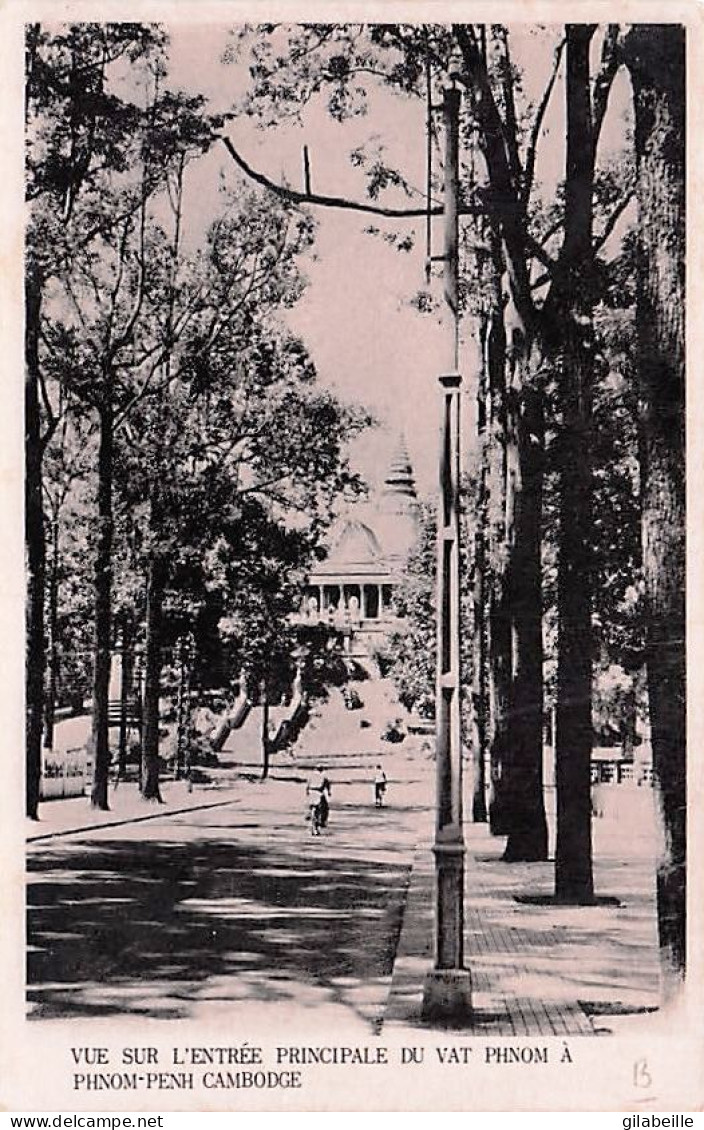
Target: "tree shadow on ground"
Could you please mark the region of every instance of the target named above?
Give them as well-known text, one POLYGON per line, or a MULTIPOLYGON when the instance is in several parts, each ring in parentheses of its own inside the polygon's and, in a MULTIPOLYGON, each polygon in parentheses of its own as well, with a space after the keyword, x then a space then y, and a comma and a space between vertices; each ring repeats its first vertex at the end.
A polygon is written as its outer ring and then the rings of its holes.
POLYGON ((240 845, 208 828, 211 837, 189 842, 101 840, 53 845, 32 854, 28 897, 28 995, 34 1017, 82 1017, 120 1013, 166 1018, 191 1016, 207 1002, 277 1001, 313 1007, 325 1002, 340 1005, 373 1026, 385 1001, 401 920, 409 867, 399 862, 334 856, 334 849, 316 853, 301 847, 240 845))
POLYGON ((527 893, 525 894, 516 894, 512 897, 516 903, 530 906, 557 907, 568 907, 575 906, 587 910, 591 908, 619 908, 622 904, 620 900, 614 896, 603 896, 595 895, 590 902, 574 902, 559 899, 553 894, 543 894, 527 893))
MULTIPOLYGON (((605 896, 604 904, 588 908, 559 905, 549 898, 522 898, 520 887, 549 889, 555 879, 549 864, 525 864, 507 869, 498 856, 479 852, 468 856, 465 944, 465 963, 472 976, 474 1012, 462 1027, 465 1031, 484 1036, 606 1034, 608 1029, 593 1026, 592 1018, 638 1016, 657 1011, 658 979, 655 913, 646 861, 604 860, 598 861, 597 878, 606 890, 618 890, 624 897, 605 896)), ((411 990, 432 959, 433 911, 432 865, 416 871, 413 890, 414 963, 402 963, 395 969, 390 1018, 423 1027, 411 990)))

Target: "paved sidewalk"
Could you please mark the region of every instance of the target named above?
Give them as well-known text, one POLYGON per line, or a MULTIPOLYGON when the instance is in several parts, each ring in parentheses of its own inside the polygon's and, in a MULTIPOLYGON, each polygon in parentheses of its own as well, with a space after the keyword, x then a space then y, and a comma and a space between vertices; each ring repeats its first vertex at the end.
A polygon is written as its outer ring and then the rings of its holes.
MULTIPOLYGON (((549 903, 554 881, 553 863, 506 864, 500 859, 505 840, 491 837, 485 825, 467 825, 465 962, 472 974, 474 1016, 464 1030, 485 1036, 575 1036, 630 1031, 657 1009, 659 988, 653 860, 648 849, 649 798, 635 797, 639 809, 624 826, 614 816, 608 821, 595 821, 595 883, 599 901, 594 907, 563 907, 549 903)), ((420 1027, 423 981, 432 964, 433 928, 433 861, 429 839, 416 853, 383 1028, 420 1027)))
POLYGON ((134 782, 125 782, 109 790, 109 812, 91 807, 88 796, 44 801, 40 806, 40 819, 36 821, 27 820, 26 840, 28 844, 61 836, 76 834, 148 820, 152 820, 193 810, 240 803, 243 795, 242 785, 235 783, 204 787, 196 785, 190 793, 186 781, 167 781, 161 783, 162 803, 146 801, 141 797, 134 782))

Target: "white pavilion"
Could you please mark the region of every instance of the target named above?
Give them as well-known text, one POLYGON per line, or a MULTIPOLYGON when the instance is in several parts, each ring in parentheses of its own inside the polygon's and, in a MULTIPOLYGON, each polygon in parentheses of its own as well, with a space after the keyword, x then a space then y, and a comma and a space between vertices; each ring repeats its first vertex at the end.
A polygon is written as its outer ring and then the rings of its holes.
POLYGON ((301 612, 301 620, 328 623, 332 626, 354 629, 354 635, 385 632, 397 622, 394 595, 418 532, 418 503, 412 467, 405 445, 402 439, 391 461, 383 486, 374 500, 353 505, 347 515, 336 523, 330 531, 328 555, 311 571, 304 593, 301 612))

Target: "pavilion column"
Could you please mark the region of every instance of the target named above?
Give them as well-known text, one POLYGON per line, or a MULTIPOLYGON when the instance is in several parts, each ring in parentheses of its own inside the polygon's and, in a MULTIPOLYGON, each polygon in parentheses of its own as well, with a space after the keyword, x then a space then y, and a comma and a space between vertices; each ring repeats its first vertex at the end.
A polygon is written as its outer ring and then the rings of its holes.
POLYGON ((360 612, 362 620, 366 619, 367 612, 366 599, 366 586, 362 583, 360 586, 360 612))

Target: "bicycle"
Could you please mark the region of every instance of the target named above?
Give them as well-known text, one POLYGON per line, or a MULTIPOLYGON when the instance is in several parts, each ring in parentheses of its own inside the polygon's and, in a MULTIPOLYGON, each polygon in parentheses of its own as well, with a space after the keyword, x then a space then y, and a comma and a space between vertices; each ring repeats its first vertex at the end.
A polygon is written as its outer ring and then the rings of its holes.
POLYGON ((322 796, 315 802, 310 804, 308 819, 309 819, 311 827, 311 836, 320 836, 322 827, 324 826, 323 822, 322 803, 322 796))

